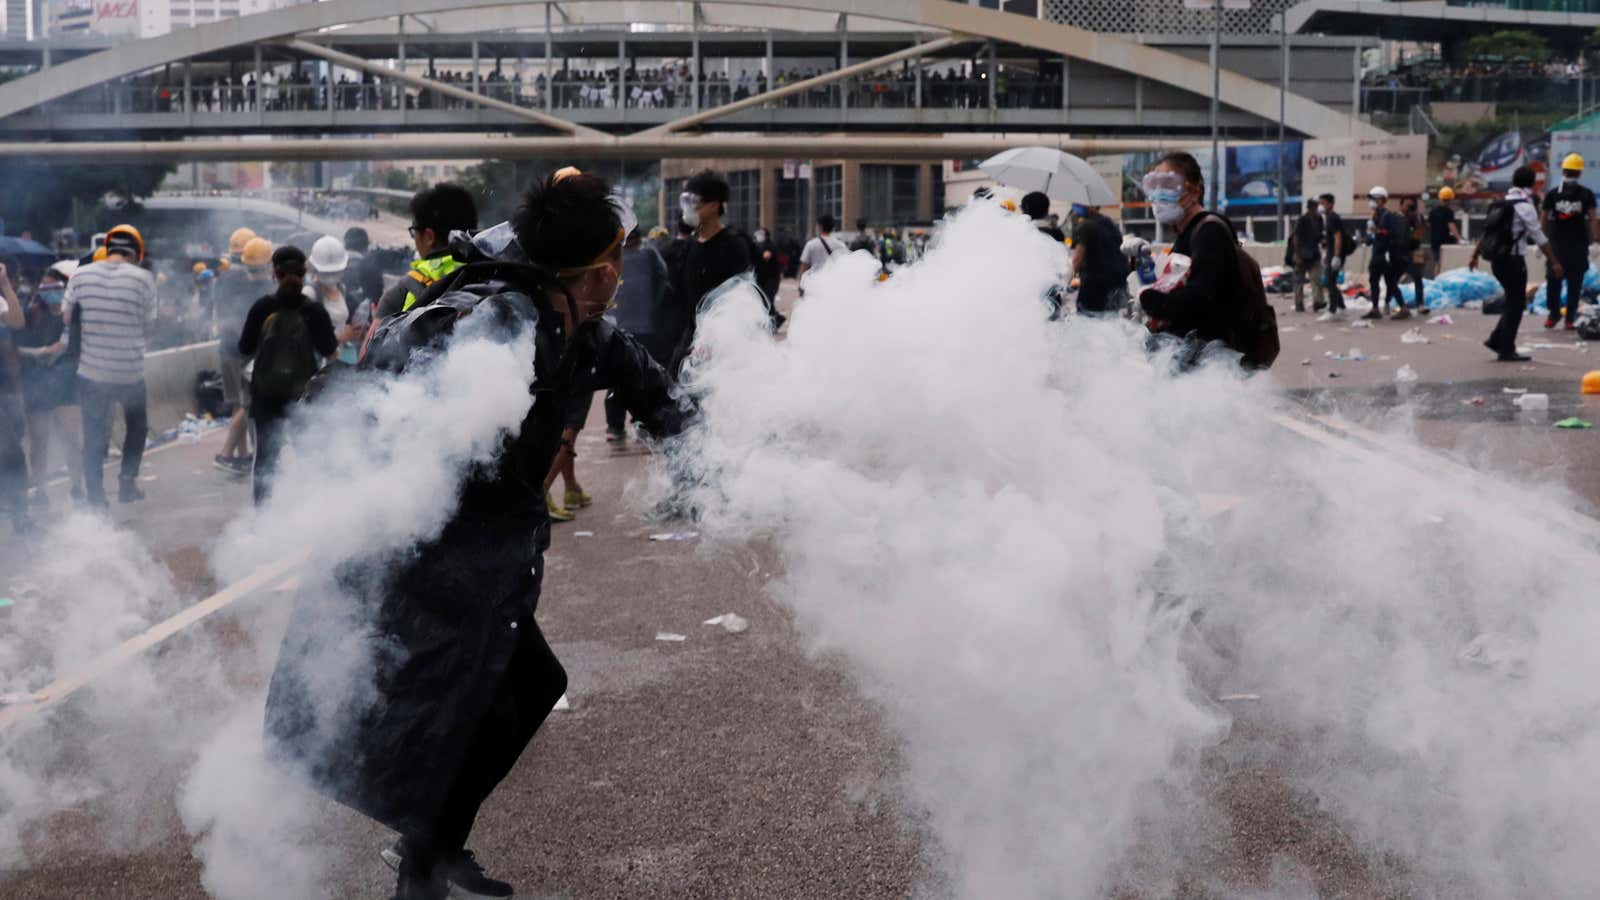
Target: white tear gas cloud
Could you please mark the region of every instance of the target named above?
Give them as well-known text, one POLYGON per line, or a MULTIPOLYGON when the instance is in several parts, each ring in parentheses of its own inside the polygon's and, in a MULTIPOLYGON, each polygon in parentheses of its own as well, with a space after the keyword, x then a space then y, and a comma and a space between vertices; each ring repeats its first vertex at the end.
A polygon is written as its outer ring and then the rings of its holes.
MULTIPOLYGON (((1262 726, 1294 749, 1273 762, 1297 791, 1313 797, 1368 858, 1398 857, 1376 877, 1403 878, 1427 895, 1578 897, 1600 880, 1600 834, 1590 812, 1599 805, 1600 717, 1594 716, 1599 628, 1593 534, 1548 525, 1565 503, 1387 456, 1351 457, 1286 429, 1273 418, 1289 406, 1264 377, 1244 380, 1226 363, 1172 378, 1166 357, 1149 360, 1138 328, 1111 320, 1046 324, 1040 296, 1062 265, 1062 249, 990 203, 956 214, 921 263, 875 284, 876 262, 856 253, 811 277, 785 343, 771 344, 757 303, 722 302, 702 322, 694 379, 706 417, 681 450, 703 480, 693 493, 712 536, 776 535, 788 570, 778 590, 817 649, 842 652, 904 743, 905 784, 939 842, 945 888, 962 897, 1102 897, 1117 891, 1167 896, 1193 855, 1194 833, 1228 834, 1229 820, 1200 783, 1202 756, 1244 766, 1220 693, 1259 692, 1262 726), (1219 517, 1205 514, 1216 495, 1238 503, 1219 517)), ((1307 882, 1285 861, 1267 895, 1307 896, 1307 882)))
MULTIPOLYGON (((266 760, 261 742, 265 678, 278 654, 291 595, 280 592, 263 610, 238 617, 256 651, 243 678, 225 677, 221 660, 239 660, 239 638, 191 628, 182 637, 193 653, 146 652, 54 710, 0 736, 0 845, 7 865, 25 864, 21 838, 52 813, 95 802, 101 835, 85 850, 124 851, 140 835, 166 836, 166 829, 141 827, 166 810, 176 789, 180 818, 195 838, 206 890, 222 900, 325 896, 326 803, 266 760)), ((494 459, 506 434, 516 432, 529 408, 534 349, 531 332, 507 343, 479 333, 469 317, 446 353, 401 377, 373 381, 302 412, 268 504, 235 520, 213 550, 212 565, 223 583, 235 582, 265 564, 304 553, 299 591, 334 591, 333 570, 343 560, 400 550, 437 534, 453 510, 457 489, 468 466, 494 459)), ((184 600, 134 535, 87 516, 72 518, 45 540, 38 590, 50 598, 49 614, 20 621, 20 630, 0 636, 0 671, 6 672, 4 690, 32 690, 182 607, 184 600)), ((302 663, 309 677, 331 688, 317 698, 333 711, 361 689, 371 664, 367 652, 334 652, 302 663)), ((327 622, 350 635, 339 647, 364 649, 357 621, 327 622)))

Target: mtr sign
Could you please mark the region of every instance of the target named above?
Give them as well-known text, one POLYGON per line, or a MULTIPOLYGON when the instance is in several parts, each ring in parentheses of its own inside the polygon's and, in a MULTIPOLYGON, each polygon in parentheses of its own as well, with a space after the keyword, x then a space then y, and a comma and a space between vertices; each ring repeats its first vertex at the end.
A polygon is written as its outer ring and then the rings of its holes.
POLYGON ((1325 167, 1343 167, 1347 165, 1345 155, 1309 155, 1306 161, 1307 169, 1316 170, 1325 167))

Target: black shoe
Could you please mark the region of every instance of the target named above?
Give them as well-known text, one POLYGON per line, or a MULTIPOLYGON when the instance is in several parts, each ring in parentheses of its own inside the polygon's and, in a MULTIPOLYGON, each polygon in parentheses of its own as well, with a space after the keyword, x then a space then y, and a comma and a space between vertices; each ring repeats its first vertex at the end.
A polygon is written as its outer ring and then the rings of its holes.
POLYGON ((1409 309, 1401 307, 1398 312, 1391 316, 1391 320, 1402 320, 1409 319, 1413 316, 1409 309))
POLYGON ((1381 319, 1383 316, 1378 307, 1375 304, 1368 313, 1360 317, 1361 319, 1368 320, 1374 320, 1381 319))
POLYGON ((451 897, 469 900, 503 900, 515 896, 515 891, 511 884, 488 877, 470 850, 463 850, 458 853, 441 860, 434 867, 434 881, 449 885, 451 897))
POLYGON ((1497 355, 1497 361, 1502 362, 1529 362, 1533 360, 1533 357, 1515 352, 1508 354, 1504 353, 1497 355))
POLYGON ((118 500, 119 503, 127 503, 143 501, 145 496, 141 489, 138 487, 136 482, 129 480, 124 480, 119 483, 118 500))
POLYGON ((1320 303, 1314 303, 1313 308, 1313 312, 1321 312, 1329 306, 1325 301, 1320 303))

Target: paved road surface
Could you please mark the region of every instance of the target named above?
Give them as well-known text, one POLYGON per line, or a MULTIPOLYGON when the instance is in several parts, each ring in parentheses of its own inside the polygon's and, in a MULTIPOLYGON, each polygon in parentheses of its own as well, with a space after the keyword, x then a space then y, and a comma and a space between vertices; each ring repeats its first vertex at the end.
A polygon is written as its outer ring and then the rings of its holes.
MULTIPOLYGON (((597 504, 558 530, 539 618, 571 677, 571 711, 557 712, 484 812, 471 845, 495 872, 539 897, 878 898, 939 895, 937 852, 896 790, 896 743, 839 666, 807 655, 789 617, 762 593, 778 564, 772 548, 753 544, 711 556, 695 542, 650 542, 649 533, 681 527, 645 522, 626 500, 647 459, 638 448, 605 445, 596 416, 581 441, 580 473, 597 504), (735 635, 699 623, 727 611, 750 619, 750 631, 735 635), (685 634, 684 642, 657 641, 658 630, 685 634)), ((1461 312, 1454 326, 1421 326, 1431 344, 1403 345, 1398 323, 1363 330, 1289 314, 1277 378, 1315 407, 1380 426, 1409 421, 1425 441, 1483 467, 1503 467, 1563 480, 1591 502, 1600 503, 1600 448, 1594 432, 1561 432, 1514 414, 1503 386, 1551 391, 1553 417, 1575 412, 1600 423, 1600 403, 1576 396, 1577 377, 1597 352, 1542 349, 1534 366, 1493 364, 1477 344, 1489 321, 1461 312), (1416 368, 1424 382, 1403 398, 1393 387, 1394 370, 1404 363, 1416 368), (1365 362, 1331 362, 1322 352, 1355 346, 1372 358, 1365 362)), ((1176 896, 1214 897, 1216 885, 1260 889, 1284 858, 1302 866, 1323 897, 1408 896, 1404 864, 1362 852, 1338 825, 1275 773, 1294 745, 1246 704, 1225 747, 1201 767, 1203 789, 1226 814, 1224 830, 1197 827, 1176 896)), ((20 838, 27 860, 0 878, 0 894, 13 898, 204 898, 199 866, 172 802, 183 767, 173 766, 156 785, 136 848, 106 852, 100 817, 123 798, 93 795, 43 820, 20 838)), ((206 548, 247 499, 246 487, 209 468, 219 432, 150 456, 147 503, 114 510, 118 523, 139 530, 189 593, 198 598, 218 588, 206 569, 206 548)), ((259 690, 271 660, 270 646, 253 653, 249 633, 271 632, 288 594, 267 590, 248 597, 199 627, 212 641, 177 641, 155 652, 158 664, 181 670, 184 653, 227 652, 241 691, 259 690)), ((384 897, 392 881, 375 854, 388 835, 332 803, 322 803, 318 839, 332 867, 326 897, 384 897)), ((27 570, 26 554, 48 551, 9 542, 0 550, 1 582, 27 570)), ((50 615, 49 609, 19 608, 14 615, 50 615)), ((71 700, 54 712, 72 722, 71 700)))

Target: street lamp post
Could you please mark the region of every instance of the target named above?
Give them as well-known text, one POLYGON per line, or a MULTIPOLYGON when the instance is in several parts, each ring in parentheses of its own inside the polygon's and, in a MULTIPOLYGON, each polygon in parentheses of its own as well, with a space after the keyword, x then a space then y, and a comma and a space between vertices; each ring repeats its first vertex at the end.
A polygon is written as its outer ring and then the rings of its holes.
POLYGON ((1213 84, 1210 109, 1211 149, 1212 156, 1211 182, 1214 199, 1211 206, 1218 206, 1223 195, 1220 178, 1219 130, 1220 56, 1220 38, 1223 4, 1222 0, 1213 0, 1214 24, 1211 49, 1213 84))

